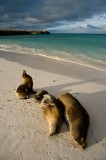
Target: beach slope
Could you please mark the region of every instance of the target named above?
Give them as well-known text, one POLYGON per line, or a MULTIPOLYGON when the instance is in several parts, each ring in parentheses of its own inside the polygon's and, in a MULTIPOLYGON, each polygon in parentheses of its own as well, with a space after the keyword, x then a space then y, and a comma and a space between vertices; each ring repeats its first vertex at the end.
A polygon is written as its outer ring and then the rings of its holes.
POLYGON ((0 116, 0 160, 35 160, 33 159, 40 160, 83 160, 106 160, 106 71, 102 71, 94 68, 72 63, 58 61, 44 57, 36 56, 32 55, 9 52, 0 51, 0 116), (33 95, 27 100, 19 100, 15 95, 15 90, 22 81, 21 75, 24 68, 33 78, 34 84, 34 89, 42 89, 46 90, 50 93, 57 97, 62 93, 68 92, 72 94, 77 98, 87 111, 90 117, 90 125, 88 133, 87 140, 88 147, 84 150, 82 150, 73 144, 72 143, 69 135, 69 131, 66 125, 64 123, 59 134, 51 137, 49 137, 48 132, 48 126, 39 107, 37 103, 35 103, 33 95))

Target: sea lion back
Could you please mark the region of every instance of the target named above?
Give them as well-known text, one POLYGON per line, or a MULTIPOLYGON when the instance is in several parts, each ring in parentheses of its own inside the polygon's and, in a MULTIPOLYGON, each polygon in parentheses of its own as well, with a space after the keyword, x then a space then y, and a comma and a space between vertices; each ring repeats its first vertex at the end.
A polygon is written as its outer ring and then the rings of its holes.
POLYGON ((86 138, 89 125, 89 116, 87 112, 77 99, 70 94, 70 93, 66 93, 61 95, 60 94, 59 99, 63 105, 65 109, 65 114, 66 120, 67 120, 69 124, 70 132, 75 141, 83 148, 87 147, 86 146, 85 138, 86 140, 86 138))
POLYGON ((24 83, 26 83, 30 86, 33 87, 33 81, 31 76, 27 74, 25 70, 23 70, 22 77, 24 79, 24 83))
POLYGON ((49 125, 49 135, 51 136, 55 134, 59 129, 62 123, 62 114, 59 108, 58 104, 57 100, 58 101, 54 96, 47 94, 45 94, 40 104, 41 109, 42 108, 44 115, 45 118, 49 125))
POLYGON ((22 77, 24 81, 24 85, 25 83, 27 85, 27 89, 29 93, 35 93, 35 91, 33 89, 33 80, 31 76, 27 74, 25 70, 23 70, 22 77))

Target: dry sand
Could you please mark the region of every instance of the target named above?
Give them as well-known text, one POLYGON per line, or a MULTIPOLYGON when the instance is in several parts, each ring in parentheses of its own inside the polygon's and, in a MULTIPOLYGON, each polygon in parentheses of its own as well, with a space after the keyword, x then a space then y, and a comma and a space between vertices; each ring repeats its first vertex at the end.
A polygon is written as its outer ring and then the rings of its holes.
POLYGON ((106 71, 101 71, 88 67, 83 66, 76 64, 63 62, 42 57, 25 54, 14 53, 10 52, 6 52, 0 51, 0 116, 0 160, 106 160, 106 71), (57 97, 60 93, 69 92, 73 94, 81 103, 85 108, 89 114, 90 118, 90 125, 88 133, 87 140, 88 147, 84 150, 82 150, 71 143, 67 126, 64 123, 59 134, 51 137, 48 136, 48 126, 46 122, 43 117, 41 110, 35 102, 33 96, 26 100, 19 100, 15 95, 15 90, 22 81, 21 75, 24 68, 33 78, 34 84, 34 89, 44 89, 48 91, 52 94, 57 97))

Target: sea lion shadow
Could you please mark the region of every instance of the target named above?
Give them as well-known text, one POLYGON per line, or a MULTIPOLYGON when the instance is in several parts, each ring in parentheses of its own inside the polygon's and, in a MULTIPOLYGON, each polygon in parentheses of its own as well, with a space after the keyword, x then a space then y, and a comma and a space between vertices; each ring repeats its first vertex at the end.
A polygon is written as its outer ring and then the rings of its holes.
POLYGON ((59 133, 64 133, 69 132, 69 128, 68 124, 66 124, 65 120, 62 124, 61 129, 60 127, 59 133))
POLYGON ((39 88, 39 90, 45 90, 48 91, 48 93, 53 94, 54 96, 58 97, 59 94, 61 94, 61 93, 70 92, 71 91, 71 89, 65 89, 66 87, 71 87, 72 85, 75 85, 71 83, 68 83, 67 84, 65 83, 65 84, 59 84, 59 85, 56 85, 55 84, 51 86, 47 86, 47 87, 39 88), (65 89, 65 90, 64 90, 65 89))
POLYGON ((89 129, 88 130, 87 141, 88 147, 89 147, 97 143, 98 143, 103 140, 106 136, 106 104, 105 106, 106 99, 105 101, 106 95, 106 90, 103 91, 91 93, 79 93, 77 96, 77 98, 87 111, 89 115, 90 121, 89 129))
POLYGON ((33 99, 35 94, 29 94, 29 98, 27 99, 33 99))
POLYGON ((29 95, 28 99, 32 99, 36 96, 34 95, 39 91, 37 90, 35 88, 33 89, 34 93, 29 93, 29 95))
POLYGON ((54 81, 52 86, 42 87, 44 88, 39 88, 39 90, 47 90, 49 93, 54 95, 58 97, 58 95, 62 94, 63 93, 70 92, 71 94, 72 89, 71 91, 71 86, 77 86, 75 85, 85 84, 90 82, 94 82, 100 84, 101 83, 100 80, 105 80, 106 78, 106 77, 101 77, 103 78, 97 78, 84 80, 73 82, 66 83, 60 84, 55 84, 55 83, 54 81))

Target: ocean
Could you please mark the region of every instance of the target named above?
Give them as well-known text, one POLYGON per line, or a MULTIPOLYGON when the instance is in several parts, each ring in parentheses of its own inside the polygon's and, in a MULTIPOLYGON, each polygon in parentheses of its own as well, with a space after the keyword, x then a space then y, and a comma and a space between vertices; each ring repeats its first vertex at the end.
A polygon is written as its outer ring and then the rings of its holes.
POLYGON ((66 61, 69 63, 77 63, 81 65, 88 66, 92 68, 95 68, 99 70, 106 70, 106 34, 42 34, 40 35, 26 35, 6 36, 0 36, 0 50, 9 51, 13 51, 21 53, 30 54, 35 54, 39 56, 44 56, 50 58, 56 59, 62 61, 66 61))

